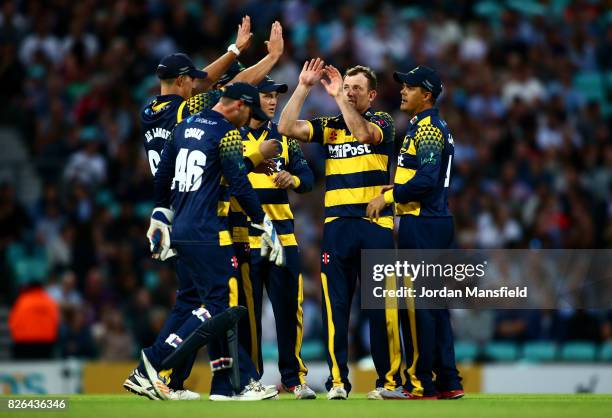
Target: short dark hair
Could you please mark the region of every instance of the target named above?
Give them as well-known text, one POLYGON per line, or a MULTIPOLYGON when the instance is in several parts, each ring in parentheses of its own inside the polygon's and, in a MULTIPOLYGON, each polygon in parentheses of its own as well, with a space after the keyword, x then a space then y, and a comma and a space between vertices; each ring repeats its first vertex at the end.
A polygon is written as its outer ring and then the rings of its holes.
POLYGON ((428 100, 431 105, 434 106, 437 100, 436 96, 435 98, 432 92, 424 88, 419 86, 422 92, 426 93, 430 93, 430 97, 428 100))
POLYGON ((375 90, 377 87, 377 78, 375 72, 371 68, 364 66, 358 65, 348 69, 345 73, 345 77, 349 76, 353 76, 359 74, 363 74, 368 81, 368 86, 370 90, 375 90))

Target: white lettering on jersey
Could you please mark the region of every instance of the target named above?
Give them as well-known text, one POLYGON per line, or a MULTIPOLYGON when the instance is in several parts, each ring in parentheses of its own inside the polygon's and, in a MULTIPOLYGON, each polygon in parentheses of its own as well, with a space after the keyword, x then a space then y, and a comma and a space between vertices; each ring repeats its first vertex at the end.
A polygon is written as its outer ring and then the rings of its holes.
POLYGON ((328 145, 328 151, 330 158, 342 158, 358 156, 358 155, 371 154, 372 152, 369 144, 365 144, 353 145, 349 143, 333 145, 328 145))
POLYGON ((196 138, 194 139, 200 140, 204 134, 204 131, 200 129, 196 128, 186 128, 185 131, 184 137, 187 138, 196 138))
POLYGON ((157 127, 152 129, 145 132, 145 137, 147 142, 149 142, 156 138, 160 138, 166 140, 169 138, 171 132, 165 129, 157 127))
POLYGON ((212 121, 208 119, 202 118, 196 118, 195 121, 196 122, 209 125, 216 125, 219 123, 216 121, 212 121))

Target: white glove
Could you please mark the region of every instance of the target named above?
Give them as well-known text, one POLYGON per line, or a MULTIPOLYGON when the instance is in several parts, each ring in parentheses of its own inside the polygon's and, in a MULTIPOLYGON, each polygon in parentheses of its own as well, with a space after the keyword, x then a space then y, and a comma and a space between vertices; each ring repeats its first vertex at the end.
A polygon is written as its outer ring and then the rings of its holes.
POLYGON ((278 235, 269 216, 266 214, 262 223, 263 224, 257 224, 253 223, 252 226, 262 231, 261 240, 262 238, 261 247, 261 253, 262 257, 268 257, 269 260, 273 262, 278 266, 282 266, 285 264, 284 255, 284 250, 278 235))
POLYGON ((150 245, 150 250, 154 259, 159 259, 163 261, 176 255, 176 251, 170 248, 170 240, 171 224, 175 213, 170 209, 158 207, 153 210, 147 235, 150 245))

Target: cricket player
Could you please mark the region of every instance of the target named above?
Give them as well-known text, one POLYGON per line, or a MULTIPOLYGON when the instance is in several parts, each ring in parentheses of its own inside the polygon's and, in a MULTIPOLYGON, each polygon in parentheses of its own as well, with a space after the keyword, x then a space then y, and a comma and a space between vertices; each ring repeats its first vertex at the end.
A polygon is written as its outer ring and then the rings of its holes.
MULTIPOLYGON (((163 58, 158 66, 157 72, 161 86, 161 94, 153 99, 144 109, 141 116, 141 122, 144 134, 144 145, 153 175, 155 175, 163 147, 175 125, 186 117, 216 104, 219 98, 220 90, 210 90, 193 96, 194 91, 211 86, 220 87, 219 79, 225 79, 225 84, 239 74, 230 71, 239 53, 249 46, 252 35, 250 31, 250 18, 246 15, 239 26, 235 44, 230 45, 228 52, 202 71, 196 69, 189 57, 184 54, 172 54, 163 58), (232 77, 228 78, 226 73, 231 73, 232 77)), ((199 298, 191 279, 175 266, 179 283, 176 302, 153 346, 146 349, 151 358, 166 345, 175 343, 176 337, 173 331, 189 319, 200 307, 199 298)), ((241 72, 240 78, 255 82, 261 79, 281 55, 283 50, 282 27, 276 21, 272 26, 270 39, 267 43, 269 53, 257 64, 241 72)), ((199 394, 184 389, 183 384, 189 375, 196 355, 195 351, 186 361, 184 365, 173 370, 169 386, 171 400, 199 399, 199 394)), ((145 365, 141 362, 124 382, 124 388, 133 393, 151 398, 156 397, 145 375, 145 365)), ((277 153, 276 148, 264 146, 258 152, 252 154, 253 161, 244 161, 248 168, 252 169, 262 160, 277 153)), ((212 365, 224 363, 217 361, 212 365)))
MULTIPOLYGON (((210 110, 205 109, 176 126, 171 136, 165 145, 155 178, 155 193, 156 207, 153 212, 152 230, 147 235, 154 244, 156 229, 161 230, 160 257, 172 250, 177 252, 177 263, 193 281, 202 305, 201 316, 213 319, 228 307, 237 305, 239 271, 228 228, 227 217, 219 216, 221 198, 226 185, 252 220, 255 227, 262 230, 263 251, 276 261, 283 258, 283 249, 271 220, 264 213, 255 193, 248 181, 242 155, 242 142, 238 128, 246 124, 253 114, 266 118, 261 109, 257 89, 249 84, 238 82, 224 87, 220 101, 210 110)), ((240 350, 241 385, 243 389, 239 394, 233 393, 229 378, 213 378, 210 400, 261 400, 276 396, 278 391, 267 391, 256 379, 258 375, 246 351, 240 350)), ((168 380, 159 371, 165 360, 156 365, 151 364, 143 351, 143 363, 156 392, 161 398, 168 390, 163 386, 168 380)), ((175 332, 181 341, 189 328, 186 323, 175 332)), ((187 340, 180 342, 176 352, 185 347, 187 340)), ((171 347, 164 347, 167 356, 173 355, 171 347)), ((218 356, 210 345, 211 358, 218 356)))
MULTIPOLYGON (((344 77, 332 66, 325 67, 323 62, 318 58, 306 62, 299 77, 299 84, 282 112, 278 128, 281 134, 303 141, 322 144, 326 155, 325 219, 321 257, 321 279, 323 298, 323 321, 327 344, 327 359, 331 374, 326 383, 328 400, 347 399, 351 386, 348 377, 348 332, 350 308, 359 270, 362 249, 394 249, 393 233, 393 214, 391 208, 386 208, 377 222, 370 222, 366 217, 367 203, 380 192, 381 187, 390 179, 389 163, 394 147, 394 127, 392 118, 387 113, 375 111, 370 107, 376 96, 376 76, 368 67, 357 66, 347 70, 344 77), (298 120, 302 106, 312 87, 320 81, 336 102, 342 114, 330 117, 320 117, 310 120, 298 120)), ((401 361, 400 338, 397 309, 369 310, 371 351, 378 377, 374 388, 369 397, 382 400, 382 392, 392 398, 401 383, 400 371, 401 361)))
MULTIPOLYGON (((437 72, 427 66, 419 66, 407 73, 394 72, 394 79, 402 85, 400 110, 412 117, 398 157, 398 164, 393 186, 383 188, 383 193, 368 204, 368 216, 375 219, 395 202, 396 214, 400 217, 398 243, 399 249, 448 249, 454 247, 454 228, 452 215, 448 206, 448 192, 454 148, 453 138, 445 121, 441 119, 435 103, 442 90, 442 84, 437 72)), ((402 327, 408 368, 405 388, 410 399, 456 399, 464 395, 459 374, 455 364, 453 337, 448 309, 409 309, 402 312, 402 327), (433 382, 433 372, 437 376, 433 382)))
MULTIPOLYGON (((251 172, 248 176, 265 212, 272 220, 284 249, 285 266, 277 266, 261 254, 260 249, 262 245, 261 231, 252 227, 243 230, 243 234, 239 233, 241 228, 234 222, 234 231, 238 232, 237 241, 246 231, 250 252, 250 262, 242 272, 244 305, 249 309, 248 321, 243 318, 239 334, 243 345, 250 348, 251 358, 258 368, 258 373, 263 374, 263 364, 261 352, 261 323, 263 292, 265 286, 274 313, 279 356, 278 364, 282 383, 286 390, 294 394, 296 399, 316 399, 316 394, 306 383, 307 370, 301 357, 301 349, 303 330, 302 310, 303 286, 298 245, 294 232, 294 217, 289 204, 288 190, 300 193, 307 193, 313 188, 314 177, 296 140, 280 134, 274 121, 252 118, 249 124, 241 129, 245 158, 258 152, 261 142, 280 141, 282 152, 273 161, 273 175, 251 172)), ((258 84, 259 96, 262 108, 268 119, 274 119, 279 95, 287 92, 287 84, 276 84, 271 78, 267 77, 258 84)))

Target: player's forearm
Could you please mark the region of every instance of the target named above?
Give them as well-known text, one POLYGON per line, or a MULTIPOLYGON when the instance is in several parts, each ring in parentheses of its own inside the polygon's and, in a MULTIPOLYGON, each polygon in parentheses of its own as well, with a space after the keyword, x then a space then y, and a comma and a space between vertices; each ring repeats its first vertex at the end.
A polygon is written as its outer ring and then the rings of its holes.
POLYGON ((299 83, 294 92, 285 106, 281 113, 278 125, 278 131, 283 135, 302 141, 308 141, 310 138, 305 133, 298 130, 298 119, 303 106, 311 88, 299 83))
POLYGON ((208 90, 213 85, 217 82, 222 75, 226 72, 237 57, 233 52, 228 51, 202 70, 208 73, 205 79, 196 81, 195 94, 208 90))
POLYGON ((361 143, 378 143, 375 131, 376 128, 370 126, 370 123, 363 118, 353 106, 349 103, 342 93, 335 99, 342 113, 344 120, 352 135, 356 139, 361 143))
POLYGON ((280 57, 272 54, 268 54, 254 65, 245 69, 238 74, 230 82, 245 82, 250 84, 255 85, 262 81, 267 74, 271 71, 274 66, 278 61, 280 57))

